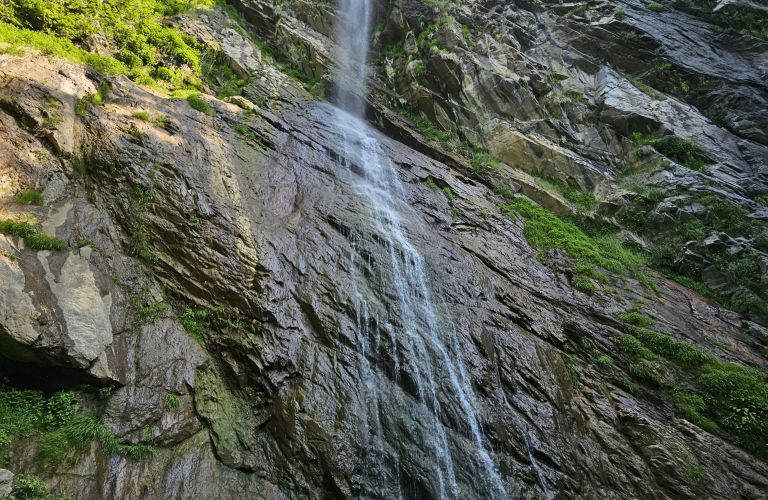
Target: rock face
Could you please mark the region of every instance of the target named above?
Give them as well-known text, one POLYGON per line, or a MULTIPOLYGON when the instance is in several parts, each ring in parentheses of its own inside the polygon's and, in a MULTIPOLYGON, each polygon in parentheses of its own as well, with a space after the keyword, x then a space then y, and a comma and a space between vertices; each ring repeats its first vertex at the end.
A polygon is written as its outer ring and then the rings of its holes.
MULTIPOLYGON (((607 272, 613 292, 582 293, 570 285, 572 261, 560 250, 548 250, 546 265, 525 240, 523 220, 502 214, 496 188, 512 189, 553 207, 569 208, 555 194, 546 199, 525 172, 537 170, 575 187, 597 189, 638 154, 621 134, 631 122, 699 141, 715 167, 707 176, 683 167, 657 173, 663 182, 700 183, 717 177, 723 193, 756 211, 740 181, 764 187, 765 129, 765 82, 760 49, 700 42, 707 25, 679 12, 662 28, 643 5, 628 2, 621 20, 607 6, 563 18, 561 3, 521 6, 489 1, 467 3, 454 12, 456 19, 497 29, 495 36, 472 32, 472 50, 461 29, 446 22, 434 33, 444 50, 425 53, 425 72, 417 77, 379 69, 367 99, 373 123, 350 148, 332 105, 315 100, 299 85, 263 60, 257 47, 221 21, 221 10, 202 20, 176 18, 180 27, 206 43, 219 43, 237 73, 253 78, 242 99, 226 103, 205 95, 215 117, 119 77, 105 77, 80 66, 40 56, 0 55, 0 218, 32 215, 45 233, 65 240, 68 250, 33 251, 18 237, 0 235, 0 353, 15 363, 53 374, 70 369, 91 384, 114 387, 101 419, 125 443, 156 443, 156 455, 148 460, 104 455, 97 444, 52 472, 36 458, 36 437, 17 443, 8 458, 11 471, 43 474, 55 490, 77 499, 354 498, 768 498, 768 463, 679 417, 670 395, 655 387, 633 388, 620 365, 608 370, 592 360, 596 353, 617 353, 622 326, 617 317, 635 303, 659 331, 679 342, 712 348, 719 359, 765 370, 768 339, 762 327, 661 276, 658 295, 643 305, 648 289, 635 279, 607 272), (654 56, 647 47, 686 70, 708 73, 731 103, 726 129, 713 124, 697 109, 709 90, 692 99, 675 90, 664 102, 642 92, 600 59, 626 72, 633 65, 650 72, 654 56), (423 139, 377 90, 397 92, 435 122, 489 148, 504 163, 484 178, 464 159, 423 139), (429 344, 397 333, 407 323, 393 268, 415 266, 415 254, 427 285, 409 287, 414 296, 430 294, 440 338, 429 344), (591 109, 581 102, 546 100, 548 67, 604 111, 607 122, 597 126, 582 119, 591 109), (388 162, 387 196, 396 214, 383 215, 363 192, 376 187, 366 151, 373 146, 388 162), (105 103, 76 116, 75 102, 105 80, 111 88, 105 103), (33 187, 45 193, 43 206, 21 206, 11 201, 16 192, 33 187), (59 100, 64 118, 49 130, 40 130, 49 97, 59 100), (395 220, 412 253, 381 229, 395 220), (136 110, 169 120, 163 129, 131 116, 136 110), (644 48, 631 46, 623 31, 643 32, 644 48), (687 30, 692 41, 675 44, 677 30, 687 30), (253 105, 266 95, 269 105, 253 105)), ((325 3, 297 1, 289 13, 270 2, 251 0, 239 5, 251 27, 263 36, 307 44, 296 61, 310 75, 334 55, 333 14, 325 3)), ((411 0, 398 0, 384 23, 377 44, 406 40, 410 53, 419 49, 412 30, 438 20, 439 10, 411 0)))

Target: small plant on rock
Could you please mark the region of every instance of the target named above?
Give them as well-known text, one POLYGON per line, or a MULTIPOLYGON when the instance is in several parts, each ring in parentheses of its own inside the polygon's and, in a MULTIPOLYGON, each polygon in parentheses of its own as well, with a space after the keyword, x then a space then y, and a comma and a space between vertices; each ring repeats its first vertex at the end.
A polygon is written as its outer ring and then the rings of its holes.
POLYGON ((165 402, 165 411, 174 411, 180 407, 180 399, 177 395, 171 394, 167 394, 165 402))
POLYGON ((39 191, 32 189, 26 190, 19 194, 15 201, 17 203, 23 205, 31 204, 38 205, 42 205, 44 201, 44 197, 39 191))
POLYGON ((196 95, 190 95, 187 97, 187 101, 192 108, 209 116, 214 116, 215 114, 207 102, 196 95))

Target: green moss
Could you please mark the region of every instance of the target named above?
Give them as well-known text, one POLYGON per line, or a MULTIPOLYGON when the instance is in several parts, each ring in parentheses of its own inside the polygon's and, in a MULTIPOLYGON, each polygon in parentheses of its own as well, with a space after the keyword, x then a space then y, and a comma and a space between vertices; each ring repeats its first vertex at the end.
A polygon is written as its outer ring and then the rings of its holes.
POLYGON ((19 204, 25 205, 30 204, 38 205, 42 205, 44 201, 44 197, 39 191, 32 189, 26 190, 19 194, 14 201, 19 204))
POLYGON ((453 202, 454 198, 453 194, 450 188, 450 187, 447 186, 443 188, 443 191, 446 197, 447 199, 448 197, 449 202, 453 202))
POLYGON ((651 3, 647 6, 648 8, 649 9, 656 12, 660 12, 663 9, 661 5, 657 3, 653 2, 654 3, 651 3))

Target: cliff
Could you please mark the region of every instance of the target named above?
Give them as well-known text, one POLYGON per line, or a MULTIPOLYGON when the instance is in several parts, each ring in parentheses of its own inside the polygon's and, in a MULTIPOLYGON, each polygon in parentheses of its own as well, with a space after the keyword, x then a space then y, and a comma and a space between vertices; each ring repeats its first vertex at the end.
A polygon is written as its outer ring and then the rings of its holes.
POLYGON ((0 467, 15 473, 15 498, 42 498, 45 490, 74 499, 581 498, 766 498, 768 489, 768 227, 768 62, 764 6, 748 3, 710 3, 429 1, 373 2, 367 88, 339 76, 337 9, 333 2, 248 0, 230 6, 195 1, 124 18, 82 6, 84 22, 35 25, 34 2, 0 11, 0 311, 0 467), (364 102, 367 124, 343 117, 333 104, 340 88, 364 102))

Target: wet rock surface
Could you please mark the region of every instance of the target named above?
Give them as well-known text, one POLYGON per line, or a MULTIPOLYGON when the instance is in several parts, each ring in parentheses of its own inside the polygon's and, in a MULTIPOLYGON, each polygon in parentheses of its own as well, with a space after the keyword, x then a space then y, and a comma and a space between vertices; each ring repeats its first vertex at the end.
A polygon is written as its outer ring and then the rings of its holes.
MULTIPOLYGON (((372 459, 388 474, 378 486, 398 483, 404 498, 440 498, 440 486, 430 472, 441 464, 429 444, 435 426, 415 409, 420 401, 413 346, 388 340, 388 329, 399 326, 399 306, 388 281, 392 247, 372 226, 359 186, 367 174, 360 154, 347 149, 331 105, 311 100, 302 87, 260 60, 257 48, 221 23, 196 24, 188 19, 180 21, 192 33, 232 42, 226 57, 254 79, 243 94, 253 103, 268 95, 270 106, 253 106, 249 117, 239 105, 207 98, 216 115, 211 117, 122 78, 107 78, 111 91, 106 103, 75 116, 76 99, 94 91, 101 77, 65 62, 0 55, 0 214, 5 218, 32 213, 46 233, 63 239, 70 248, 54 252, 27 249, 20 238, 0 235, 0 346, 3 356, 47 370, 60 366, 84 372, 91 383, 114 387, 104 412, 104 423, 121 441, 158 444, 155 458, 105 457, 97 444, 52 474, 36 458, 34 436, 11 452, 12 471, 46 474, 52 486, 76 499, 150 498, 354 498, 375 492, 370 466, 372 459), (59 98, 68 117, 52 131, 40 132, 45 100, 59 98), (12 204, 14 193, 32 186, 46 193, 46 204, 38 207, 12 204), (184 328, 200 310, 215 311, 195 340, 184 328), (160 128, 130 116, 136 110, 169 118, 172 128, 160 128), (385 395, 375 408, 365 381, 371 377, 385 395), (382 429, 372 434, 365 425, 377 415, 382 429), (370 446, 371 435, 380 436, 381 450, 370 446), (252 137, 233 130, 244 123, 252 137), (179 399, 169 410, 169 394, 179 399)), ((545 266, 523 236, 524 223, 501 214, 493 182, 541 197, 524 175, 506 164, 491 182, 469 174, 464 160, 434 152, 424 140, 396 141, 413 131, 380 101, 369 99, 381 131, 370 131, 404 189, 393 200, 409 242, 421 256, 444 334, 455 336, 482 437, 508 498, 767 498, 768 464, 677 416, 670 396, 652 387, 633 393, 621 371, 599 368, 582 339, 601 352, 614 353, 623 330, 616 317, 648 292, 636 279, 607 273, 621 301, 602 291, 591 297, 570 287, 570 259, 551 249, 545 266), (427 185, 427 178, 453 193, 453 201, 427 185), (707 482, 690 475, 691 466, 705 469, 707 482), (574 367, 566 359, 575 352, 588 361, 574 367), (568 370, 575 370, 582 383, 575 389, 568 370)), ((539 170, 580 187, 595 188, 615 169, 617 158, 630 149, 614 132, 553 121, 539 104, 544 58, 534 47, 547 27, 551 46, 574 43, 575 24, 583 27, 581 38, 610 37, 617 23, 657 30, 643 7, 628 4, 625 20, 576 16, 559 27, 547 4, 526 10, 485 1, 477 4, 492 22, 536 33, 502 45, 486 36, 486 60, 471 52, 430 55, 419 104, 428 116, 456 124, 449 112, 457 109, 468 134, 487 135, 491 152, 524 171, 539 170), (525 79, 479 68, 491 62, 510 72, 526 66, 525 79), (582 139, 585 150, 560 147, 559 134, 582 139), (535 128, 521 133, 520 120, 535 128)), ((691 105, 669 99, 649 116, 647 97, 612 70, 563 50, 551 64, 590 84, 611 122, 667 123, 676 112, 675 133, 705 142, 724 175, 761 183, 760 159, 765 149, 758 133, 712 126, 691 105)), ((765 330, 670 280, 659 278, 659 295, 642 308, 657 330, 680 342, 713 348, 720 359, 767 370, 765 330)), ((450 388, 434 395, 441 409, 436 422, 450 445, 459 498, 490 498, 494 491, 478 471, 477 451, 461 403, 450 388)), ((333 51, 328 26, 334 24, 325 7, 299 1, 297 18, 279 29, 272 2, 244 1, 245 18, 262 34, 309 32, 310 59, 333 51)), ((435 13, 418 2, 399 0, 380 36, 407 40, 406 24, 435 13)), ((738 103, 747 87, 762 95, 759 65, 747 60, 741 80, 722 83, 738 103)), ((660 53, 700 69, 709 53, 691 54, 688 44, 667 46, 660 53)), ((702 177, 682 167, 659 174, 660 182, 703 183, 702 177)), ((461 36, 447 29, 438 33, 442 44, 461 52, 461 36)), ((690 18, 677 19, 652 39, 666 38, 676 24, 690 29, 690 18)), ((748 206, 738 183, 722 191, 748 206)), ((626 50, 598 54, 629 64, 626 50)), ((733 248, 738 244, 714 235, 710 244, 733 248)), ((741 120, 762 120, 735 106, 741 120)))

